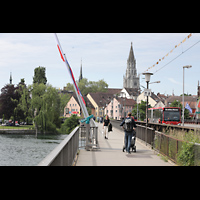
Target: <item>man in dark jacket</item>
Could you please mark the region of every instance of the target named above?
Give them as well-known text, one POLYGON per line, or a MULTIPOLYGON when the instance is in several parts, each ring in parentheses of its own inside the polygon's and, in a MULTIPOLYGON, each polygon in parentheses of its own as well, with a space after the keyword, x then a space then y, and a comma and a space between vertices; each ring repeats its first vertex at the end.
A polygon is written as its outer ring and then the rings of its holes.
POLYGON ((130 154, 131 138, 132 140, 133 134, 134 132, 136 127, 137 127, 135 122, 133 118, 131 116, 131 112, 129 112, 128 115, 129 116, 125 119, 123 121, 120 125, 121 126, 124 128, 125 133, 125 137, 124 141, 125 143, 125 147, 127 154, 130 154))

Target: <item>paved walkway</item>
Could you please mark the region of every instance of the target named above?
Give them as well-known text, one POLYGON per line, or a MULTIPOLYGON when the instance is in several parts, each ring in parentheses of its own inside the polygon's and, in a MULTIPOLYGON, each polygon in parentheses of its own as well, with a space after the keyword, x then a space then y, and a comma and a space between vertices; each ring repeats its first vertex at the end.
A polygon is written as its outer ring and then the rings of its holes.
POLYGON ((168 162, 163 161, 160 157, 155 154, 153 150, 151 150, 142 143, 137 140, 136 143, 137 151, 135 154, 134 152, 129 155, 126 155, 128 154, 122 152, 123 141, 124 135, 123 131, 121 131, 115 128, 113 128, 113 132, 109 132, 109 139, 107 140, 106 141, 102 135, 102 124, 96 124, 99 126, 99 130, 98 134, 99 142, 100 149, 93 151, 80 150, 80 152, 76 166, 174 166, 168 162))

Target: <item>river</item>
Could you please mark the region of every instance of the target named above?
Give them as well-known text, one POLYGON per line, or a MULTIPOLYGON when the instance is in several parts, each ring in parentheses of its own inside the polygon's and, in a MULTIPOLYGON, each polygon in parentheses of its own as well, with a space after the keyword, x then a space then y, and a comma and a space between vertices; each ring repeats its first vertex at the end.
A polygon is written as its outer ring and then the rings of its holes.
POLYGON ((36 166, 41 161, 59 144, 60 144, 63 139, 67 137, 67 135, 49 135, 45 136, 39 135, 37 139, 34 135, 22 135, 18 134, 20 135, 0 135, 0 166, 36 166))

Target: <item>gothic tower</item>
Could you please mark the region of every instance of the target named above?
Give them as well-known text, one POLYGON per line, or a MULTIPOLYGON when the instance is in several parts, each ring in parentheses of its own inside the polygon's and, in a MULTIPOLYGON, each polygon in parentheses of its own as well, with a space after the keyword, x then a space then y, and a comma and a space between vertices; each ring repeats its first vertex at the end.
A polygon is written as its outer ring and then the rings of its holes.
POLYGON ((10 85, 12 85, 12 73, 10 71, 10 85))
POLYGON ((139 90, 139 77, 137 76, 136 61, 134 55, 132 44, 132 41, 131 43, 131 47, 129 55, 127 62, 127 66, 126 73, 123 78, 123 87, 126 88, 138 88, 139 90))
POLYGON ((80 71, 79 82, 83 79, 82 70, 82 58, 81 61, 81 66, 80 71))

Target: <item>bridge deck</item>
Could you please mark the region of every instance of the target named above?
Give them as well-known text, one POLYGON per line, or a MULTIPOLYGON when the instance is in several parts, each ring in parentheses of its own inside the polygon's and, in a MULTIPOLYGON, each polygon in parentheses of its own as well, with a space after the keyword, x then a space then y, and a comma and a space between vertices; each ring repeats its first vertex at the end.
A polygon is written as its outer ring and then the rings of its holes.
POLYGON ((155 154, 153 150, 151 150, 142 143, 137 140, 136 142, 137 152, 135 153, 131 153, 131 155, 127 155, 127 154, 122 152, 123 141, 124 135, 123 131, 121 131, 115 128, 113 128, 113 132, 109 132, 109 139, 107 140, 106 141, 102 135, 102 124, 98 124, 99 130, 98 134, 99 142, 100 149, 93 151, 80 150, 80 152, 76 166, 173 166, 171 163, 161 160, 160 157, 155 154))

